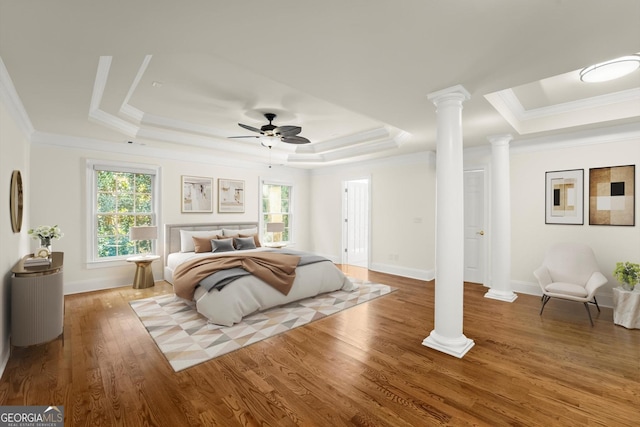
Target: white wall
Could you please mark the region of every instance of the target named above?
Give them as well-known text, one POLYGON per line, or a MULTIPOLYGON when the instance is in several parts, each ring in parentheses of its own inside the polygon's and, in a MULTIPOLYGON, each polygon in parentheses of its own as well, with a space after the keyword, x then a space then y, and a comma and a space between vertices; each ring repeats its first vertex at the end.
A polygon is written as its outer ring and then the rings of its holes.
MULTIPOLYGON (((159 224, 176 223, 259 221, 259 182, 262 177, 296 184, 295 197, 296 217, 294 227, 296 249, 309 250, 307 227, 309 211, 308 171, 279 167, 269 169, 266 165, 246 164, 211 156, 191 156, 192 161, 181 160, 180 156, 147 146, 116 145, 106 151, 91 141, 77 141, 58 144, 57 138, 39 136, 31 151, 31 178, 34 186, 28 199, 32 205, 31 224, 58 225, 64 233, 63 239, 53 241, 53 250, 65 252, 64 276, 66 294, 128 285, 132 283, 135 265, 123 261, 109 267, 87 266, 87 240, 86 159, 98 159, 160 166, 161 198, 159 224), (236 214, 220 214, 214 205, 214 213, 181 213, 181 175, 201 176, 214 178, 214 204, 217 203, 217 178, 245 180, 245 212, 236 214)), ((163 276, 162 260, 153 263, 154 278, 159 281, 163 276)), ((163 253, 163 230, 160 226, 160 234, 157 244, 158 255, 163 253)))
MULTIPOLYGON (((640 203, 635 203, 636 226, 617 226, 589 225, 589 169, 593 168, 635 164, 636 168, 636 198, 640 197, 637 187, 640 180, 640 138, 629 136, 627 127, 611 128, 610 133, 603 133, 598 136, 580 134, 560 140, 556 139, 553 143, 519 144, 517 140, 511 144, 510 164, 511 184, 510 190, 512 230, 511 239, 512 255, 511 277, 514 291, 540 295, 540 289, 532 273, 541 263, 546 249, 554 243, 564 241, 582 242, 593 247, 601 269, 610 282, 597 293, 600 305, 612 306, 612 288, 618 285, 611 273, 619 261, 640 262, 640 203), (584 169, 584 225, 545 224, 545 173, 549 171, 567 170, 584 169)), ((485 150, 465 150, 465 163, 469 165, 490 163, 489 147, 485 150)))
MULTIPOLYGON (((610 132, 584 138, 584 134, 537 145, 524 145, 517 142, 512 143, 510 160, 512 221, 512 283, 516 292, 539 294, 539 288, 532 272, 540 265, 547 248, 555 242, 576 241, 587 243, 594 249, 602 270, 609 279, 609 284, 602 288, 597 299, 604 305, 612 306, 611 288, 618 286, 612 274, 616 262, 625 261, 640 262, 640 203, 636 202, 636 226, 602 226, 588 225, 588 192, 589 168, 634 164, 640 168, 640 138, 636 137, 629 138, 625 128, 611 128, 610 132), (545 224, 545 171, 584 169, 585 225, 567 225, 545 224)), ((372 206, 371 269, 411 277, 430 279, 434 277, 435 253, 435 167, 432 156, 412 156, 313 170, 311 177, 311 239, 313 250, 339 262, 341 258, 342 218, 342 181, 367 176, 371 178, 372 206)), ((490 175, 490 148, 488 142, 486 148, 465 150, 465 168, 486 167, 490 175)), ((636 189, 640 180, 640 169, 636 172, 636 189)), ((490 207, 490 193, 486 201, 490 207)))
POLYGON ((399 157, 382 160, 314 170, 311 177, 311 239, 313 250, 338 262, 341 260, 342 234, 343 181, 369 177, 371 192, 371 246, 369 266, 373 270, 428 280, 434 278, 435 256, 435 163, 432 153, 424 153, 416 155, 399 157))
POLYGON ((10 110, 4 98, 0 96, 0 197, 2 209, 0 209, 0 270, 2 274, 2 280, 0 284, 0 376, 3 371, 10 353, 10 304, 11 270, 14 266, 28 250, 28 237, 26 233, 29 226, 30 205, 25 201, 21 233, 14 233, 11 226, 9 207, 11 174, 13 170, 20 170, 22 178, 24 195, 29 195, 31 187, 29 173, 29 144, 24 133, 20 128, 16 119, 15 111, 10 110))
POLYGON ((640 203, 635 203, 636 226, 617 226, 589 225, 589 169, 594 168, 636 164, 635 197, 640 197, 637 189, 640 175, 640 139, 624 141, 537 151, 512 152, 511 159, 512 242, 512 280, 517 281, 535 283, 532 271, 540 265, 545 251, 551 244, 563 241, 577 241, 590 245, 593 249, 603 272, 610 281, 599 293, 603 298, 603 303, 610 304, 611 289, 618 285, 612 275, 616 262, 623 261, 640 262, 640 203), (584 225, 569 225, 545 224, 545 171, 584 169, 584 225))

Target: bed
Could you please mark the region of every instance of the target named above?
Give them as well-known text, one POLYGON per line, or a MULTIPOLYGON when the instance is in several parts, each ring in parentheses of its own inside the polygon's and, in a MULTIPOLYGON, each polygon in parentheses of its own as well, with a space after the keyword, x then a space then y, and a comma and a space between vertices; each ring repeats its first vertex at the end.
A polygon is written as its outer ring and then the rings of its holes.
POLYGON ((354 290, 358 288, 329 260, 320 256, 287 248, 276 249, 262 246, 258 238, 258 224, 250 222, 240 223, 165 224, 164 279, 173 284, 177 296, 194 302, 198 312, 206 316, 211 323, 227 326, 237 323, 249 314, 317 295, 338 290, 354 290))

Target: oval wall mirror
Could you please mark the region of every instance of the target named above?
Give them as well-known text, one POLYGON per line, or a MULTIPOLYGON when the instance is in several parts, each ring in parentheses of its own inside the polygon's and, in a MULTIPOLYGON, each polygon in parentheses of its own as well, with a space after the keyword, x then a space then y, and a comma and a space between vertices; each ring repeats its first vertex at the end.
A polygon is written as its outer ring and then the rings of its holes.
POLYGON ((14 170, 12 173, 10 195, 10 213, 12 229, 14 233, 20 232, 22 224, 23 210, 23 190, 21 174, 19 170, 14 170))

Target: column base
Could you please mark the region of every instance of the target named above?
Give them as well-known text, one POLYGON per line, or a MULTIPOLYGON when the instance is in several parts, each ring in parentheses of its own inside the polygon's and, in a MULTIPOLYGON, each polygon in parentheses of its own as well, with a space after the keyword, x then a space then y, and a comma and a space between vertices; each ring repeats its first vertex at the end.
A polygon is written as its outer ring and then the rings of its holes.
POLYGON ((456 338, 452 339, 441 336, 434 329, 428 337, 423 340, 422 345, 456 357, 461 358, 475 345, 474 341, 469 339, 465 336, 463 334, 456 338))
POLYGON ((488 298, 508 302, 514 302, 517 298, 517 294, 511 291, 502 291, 491 289, 483 297, 488 298))

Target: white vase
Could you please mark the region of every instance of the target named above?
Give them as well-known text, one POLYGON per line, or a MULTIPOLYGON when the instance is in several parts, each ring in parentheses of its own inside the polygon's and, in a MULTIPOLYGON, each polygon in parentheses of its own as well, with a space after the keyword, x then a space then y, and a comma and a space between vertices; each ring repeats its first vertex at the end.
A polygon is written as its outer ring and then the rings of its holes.
POLYGON ((634 290, 634 286, 628 283, 622 282, 621 283, 621 287, 625 290, 629 291, 633 291, 634 290))

